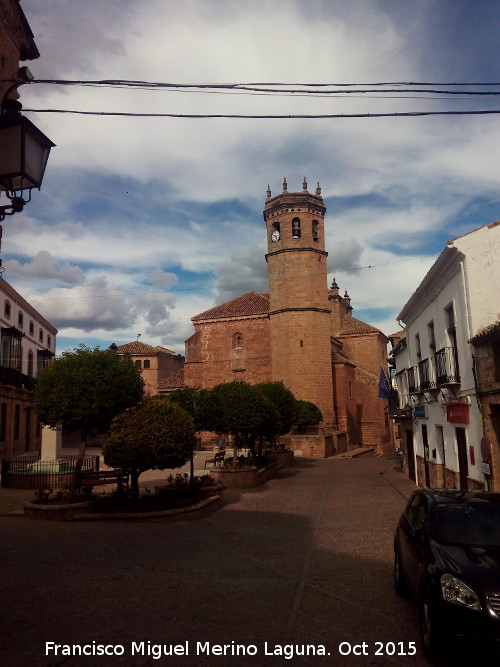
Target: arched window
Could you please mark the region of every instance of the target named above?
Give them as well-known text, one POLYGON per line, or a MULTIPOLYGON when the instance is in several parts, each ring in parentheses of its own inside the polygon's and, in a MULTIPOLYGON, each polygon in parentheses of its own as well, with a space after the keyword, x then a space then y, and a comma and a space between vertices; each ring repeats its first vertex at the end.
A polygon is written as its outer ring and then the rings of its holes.
POLYGON ((29 333, 32 337, 34 334, 34 325, 33 321, 30 321, 29 324, 29 333))
POLYGON ((232 339, 232 348, 243 347, 244 342, 243 337, 243 335, 239 332, 237 332, 233 334, 232 339))
POLYGON ((28 352, 28 371, 27 373, 29 378, 33 377, 34 371, 34 357, 33 353, 30 349, 28 352))
POLYGON ((9 301, 7 300, 5 300, 4 305, 4 316, 9 319, 10 319, 11 313, 11 305, 9 301))
POLYGON ((23 327, 24 317, 22 311, 19 311, 18 316, 18 326, 22 328, 23 327))
POLYGON ((292 238, 296 239, 300 238, 301 234, 300 225, 300 219, 297 217, 292 220, 292 238))

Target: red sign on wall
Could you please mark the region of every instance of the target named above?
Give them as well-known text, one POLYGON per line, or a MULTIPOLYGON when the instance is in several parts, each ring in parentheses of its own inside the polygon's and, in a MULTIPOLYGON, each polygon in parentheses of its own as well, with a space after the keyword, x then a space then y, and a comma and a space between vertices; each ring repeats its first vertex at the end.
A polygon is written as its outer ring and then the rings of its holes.
POLYGON ((454 402, 446 405, 447 413, 447 421, 455 423, 469 423, 469 405, 464 402, 454 402))

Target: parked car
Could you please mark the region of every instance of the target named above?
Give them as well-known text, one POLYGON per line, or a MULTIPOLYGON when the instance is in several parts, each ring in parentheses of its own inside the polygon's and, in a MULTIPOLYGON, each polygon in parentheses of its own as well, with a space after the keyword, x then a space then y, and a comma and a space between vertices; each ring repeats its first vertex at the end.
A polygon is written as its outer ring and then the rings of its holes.
POLYGON ((420 610, 422 647, 427 658, 431 660, 438 657, 446 650, 447 641, 456 635, 479 639, 481 646, 492 640, 500 647, 500 493, 457 490, 437 490, 419 489, 412 494, 397 526, 394 541, 394 583, 398 595, 410 594, 419 602, 420 610))

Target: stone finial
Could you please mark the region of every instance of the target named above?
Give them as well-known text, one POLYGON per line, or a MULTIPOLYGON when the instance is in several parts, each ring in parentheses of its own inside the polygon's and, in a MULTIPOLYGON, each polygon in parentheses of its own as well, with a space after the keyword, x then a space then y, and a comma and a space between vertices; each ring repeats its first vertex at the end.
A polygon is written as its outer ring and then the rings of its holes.
POLYGON ((307 192, 307 183, 306 178, 304 175, 303 186, 303 191, 306 192, 307 192))
POLYGON ((318 181, 317 187, 315 193, 315 194, 319 196, 320 194, 321 196, 321 188, 319 183, 318 181))
POLYGON ((283 191, 287 191, 287 183, 286 178, 285 176, 283 183, 283 191))
POLYGON ((339 287, 336 281, 336 278, 334 277, 331 284, 330 291, 332 296, 338 296, 339 292, 339 287))
POLYGON ((270 186, 268 183, 266 194, 268 199, 271 197, 271 193, 270 186))
POLYGON ((347 290, 345 290, 344 299, 349 305, 351 301, 350 295, 349 297, 347 290))

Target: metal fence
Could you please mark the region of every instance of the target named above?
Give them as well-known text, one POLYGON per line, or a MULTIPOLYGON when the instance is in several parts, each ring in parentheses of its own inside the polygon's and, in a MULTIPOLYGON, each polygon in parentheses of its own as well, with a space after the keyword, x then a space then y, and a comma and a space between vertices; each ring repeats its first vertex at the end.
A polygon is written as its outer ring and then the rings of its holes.
MULTIPOLYGON (((35 453, 1 460, 1 476, 0 485, 5 488, 26 489, 64 489, 70 485, 78 458, 76 455, 63 455, 55 461, 45 461, 40 459, 40 453, 35 453)), ((89 471, 99 471, 99 455, 84 456, 82 470, 89 471)))

